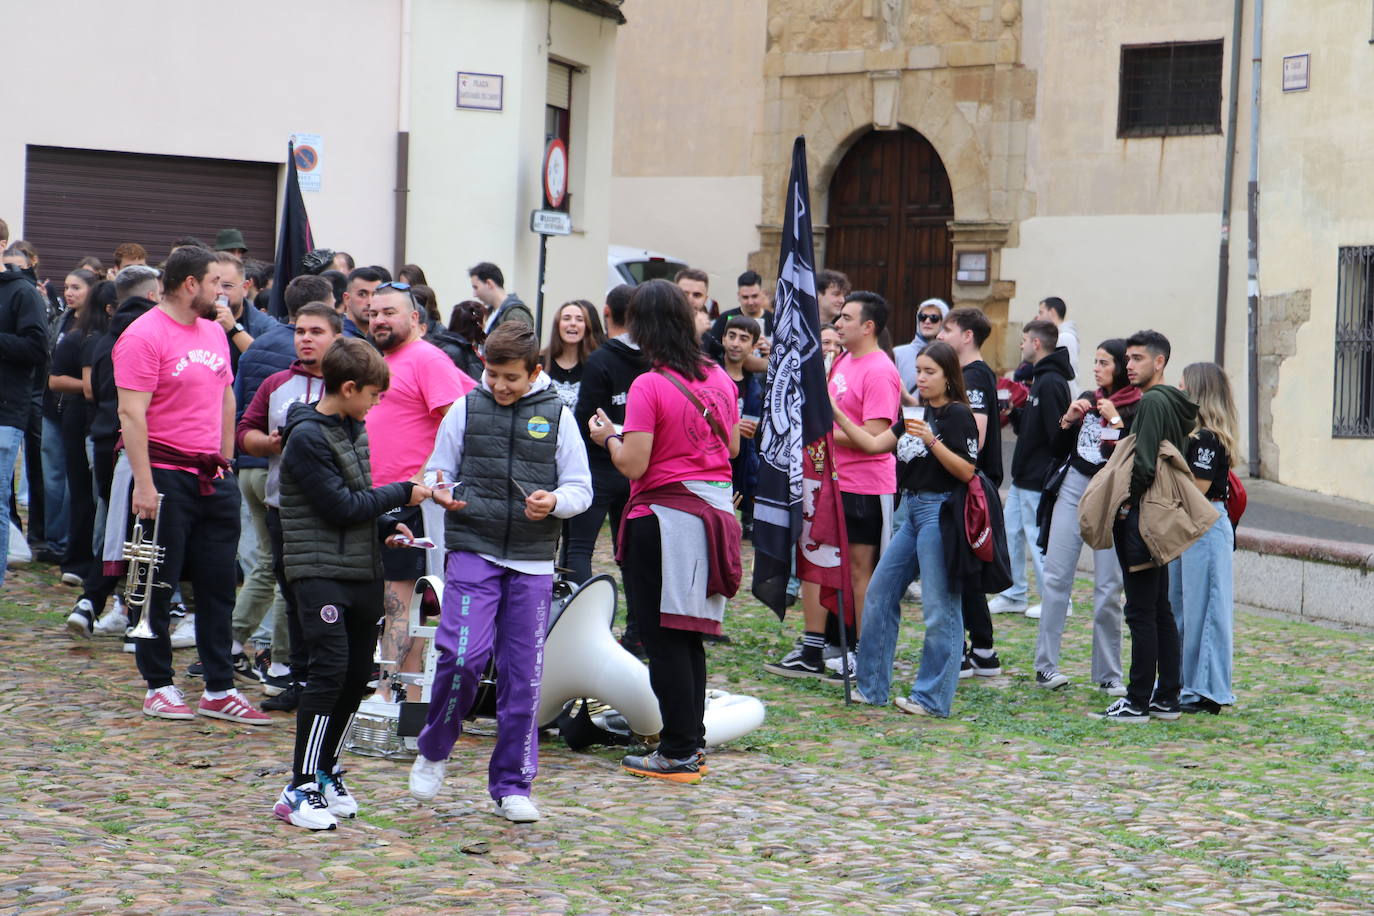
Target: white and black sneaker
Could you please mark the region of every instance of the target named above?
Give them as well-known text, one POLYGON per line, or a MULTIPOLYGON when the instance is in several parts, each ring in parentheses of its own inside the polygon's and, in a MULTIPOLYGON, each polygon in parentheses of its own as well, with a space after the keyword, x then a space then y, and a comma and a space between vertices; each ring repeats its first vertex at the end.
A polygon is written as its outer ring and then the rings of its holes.
POLYGON ((1178 701, 1168 702, 1157 700, 1152 700, 1148 712, 1148 717, 1168 721, 1178 720, 1183 715, 1178 701))
POLYGON ((112 607, 97 619, 93 627, 93 635, 103 637, 118 637, 124 634, 129 625, 128 618, 123 600, 119 596, 115 596, 112 607))
POLYGON ((95 615, 93 604, 87 599, 83 597, 77 601, 73 609, 66 619, 66 628, 70 636, 75 639, 89 639, 92 635, 95 615))
MULTIPOLYGON (((825 659, 823 664, 827 672, 827 678, 834 681, 842 681, 846 678, 840 655, 825 659)), ((848 677, 852 682, 857 676, 857 656, 855 650, 850 650, 846 658, 848 677)))
POLYGON ((1035 682, 1037 687, 1048 690, 1054 690, 1069 685, 1070 681, 1067 676, 1057 671, 1052 671, 1047 673, 1041 672, 1037 672, 1035 682))
POLYGON ((1129 700, 1123 697, 1110 705, 1104 712, 1092 714, 1096 718, 1108 721, 1127 723, 1147 723, 1151 719, 1148 712, 1137 709, 1130 704, 1129 700))
POLYGON ((959 675, 959 680, 970 679, 974 677, 974 670, 973 665, 969 658, 969 653, 966 647, 963 653, 959 675))
POLYGON ((986 656, 981 656, 978 649, 972 649, 967 653, 967 658, 972 667, 973 675, 981 677, 994 677, 1003 674, 999 658, 995 651, 986 656))
POLYGON ((802 648, 798 647, 793 649, 778 662, 774 663, 766 663, 762 666, 766 672, 787 678, 826 678, 827 670, 823 662, 813 666, 804 660, 802 648))

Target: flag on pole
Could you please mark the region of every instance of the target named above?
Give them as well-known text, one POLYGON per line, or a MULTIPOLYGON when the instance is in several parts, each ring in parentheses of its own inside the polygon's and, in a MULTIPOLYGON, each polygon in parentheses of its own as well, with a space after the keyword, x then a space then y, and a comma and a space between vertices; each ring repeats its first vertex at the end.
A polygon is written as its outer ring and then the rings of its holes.
MULTIPOLYGON (((755 494, 754 533, 755 560, 752 593, 782 619, 787 605, 787 586, 796 556, 799 575, 807 571, 809 581, 836 580, 847 567, 834 546, 833 565, 820 537, 831 537, 836 529, 834 504, 838 503, 838 489, 823 484, 833 481, 832 412, 821 345, 815 283, 812 225, 804 137, 795 140, 786 200, 775 302, 774 334, 769 362, 765 403, 761 423, 759 476, 755 494), (808 541, 797 550, 805 527, 808 541)), ((843 534, 843 512, 838 516, 838 531, 843 534)))
POLYGON ((303 272, 302 258, 315 247, 299 183, 293 142, 288 141, 287 183, 284 197, 274 269, 274 278, 269 300, 269 314, 282 321, 288 320, 284 300, 284 291, 289 282, 303 272))

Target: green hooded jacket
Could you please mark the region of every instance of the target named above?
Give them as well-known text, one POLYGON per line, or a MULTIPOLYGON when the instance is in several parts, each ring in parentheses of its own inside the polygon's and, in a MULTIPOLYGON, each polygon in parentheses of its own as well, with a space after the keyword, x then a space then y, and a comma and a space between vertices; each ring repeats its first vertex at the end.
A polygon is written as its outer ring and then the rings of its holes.
POLYGON ((1146 391, 1139 404, 1131 431, 1136 437, 1136 448, 1130 486, 1130 499, 1133 504, 1147 491, 1155 476, 1157 456, 1161 442, 1167 440, 1174 444, 1181 454, 1186 454, 1188 439, 1195 425, 1198 408, 1183 391, 1169 385, 1157 384, 1146 391))

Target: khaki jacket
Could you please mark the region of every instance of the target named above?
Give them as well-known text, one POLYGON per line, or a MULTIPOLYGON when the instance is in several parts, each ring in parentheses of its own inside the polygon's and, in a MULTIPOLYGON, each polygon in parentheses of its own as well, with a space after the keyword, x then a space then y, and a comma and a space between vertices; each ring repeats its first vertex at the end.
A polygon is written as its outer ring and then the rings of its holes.
MULTIPOLYGON (((1164 565, 1178 557, 1216 523, 1218 514, 1194 483, 1185 459, 1171 442, 1164 440, 1160 446, 1155 478, 1141 500, 1139 520, 1140 533, 1157 565, 1164 565)), ((1094 549, 1107 549, 1113 547, 1113 527, 1120 507, 1128 498, 1136 437, 1131 435, 1120 440, 1107 464, 1092 478, 1080 500, 1078 514, 1083 540, 1094 549)))

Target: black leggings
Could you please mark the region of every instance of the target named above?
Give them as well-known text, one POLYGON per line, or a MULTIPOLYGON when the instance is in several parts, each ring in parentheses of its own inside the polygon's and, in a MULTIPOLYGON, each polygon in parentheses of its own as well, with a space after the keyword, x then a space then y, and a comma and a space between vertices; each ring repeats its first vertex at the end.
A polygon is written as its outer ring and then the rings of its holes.
MULTIPOLYGON (((104 499, 108 503, 112 487, 115 461, 114 445, 117 440, 111 439, 93 439, 93 462, 92 469, 95 480, 95 497, 97 501, 104 499)), ((98 617, 103 611, 106 603, 120 581, 119 577, 105 575, 103 571, 103 555, 98 551, 90 566, 90 575, 85 578, 82 597, 90 601, 98 617)), ((132 515, 119 519, 111 518, 107 512, 106 527, 124 525, 126 532, 131 523, 132 515)))
POLYGON ((706 676, 705 654, 701 633, 662 627, 660 621, 662 574, 660 527, 656 517, 652 514, 628 521, 627 546, 623 575, 629 617, 638 623, 638 632, 649 660, 650 681, 658 701, 663 722, 659 751, 663 756, 678 759, 691 755, 704 746, 704 723, 706 676))

